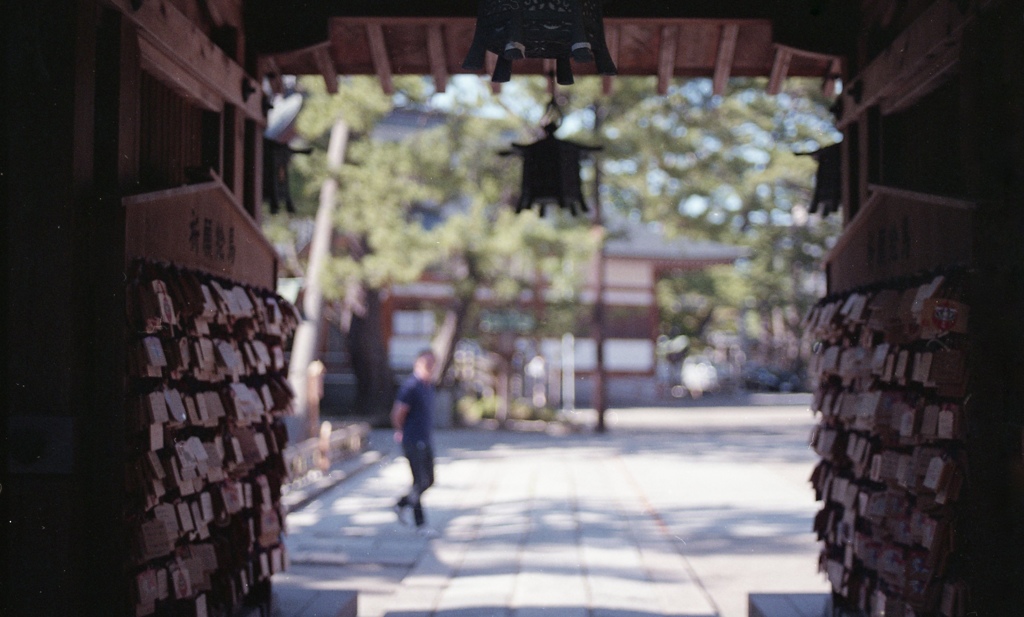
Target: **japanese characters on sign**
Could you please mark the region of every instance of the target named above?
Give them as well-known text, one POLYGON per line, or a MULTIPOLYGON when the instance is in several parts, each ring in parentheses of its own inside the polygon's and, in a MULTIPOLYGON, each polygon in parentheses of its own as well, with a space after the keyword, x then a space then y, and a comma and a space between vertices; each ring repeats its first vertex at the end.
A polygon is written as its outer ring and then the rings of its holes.
POLYGON ((201 256, 207 259, 214 259, 230 264, 234 264, 236 257, 235 234, 235 227, 229 223, 225 223, 221 220, 199 215, 194 208, 191 212, 188 229, 188 243, 190 251, 196 256, 201 256))

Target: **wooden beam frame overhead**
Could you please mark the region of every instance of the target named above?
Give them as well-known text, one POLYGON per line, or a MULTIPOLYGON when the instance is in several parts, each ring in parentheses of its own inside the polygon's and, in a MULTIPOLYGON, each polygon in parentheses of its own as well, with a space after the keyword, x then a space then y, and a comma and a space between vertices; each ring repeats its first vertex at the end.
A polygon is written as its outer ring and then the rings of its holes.
POLYGON ((721 35, 717 52, 713 77, 713 94, 721 96, 724 92, 730 77, 739 31, 739 24, 732 23, 723 25, 721 31, 721 35))
POLYGON ((668 87, 674 75, 675 70, 680 28, 676 25, 667 25, 662 27, 661 32, 657 76, 657 93, 662 96, 667 93, 668 87))
POLYGON ((269 56, 261 58, 262 66, 262 71, 268 82, 271 92, 275 94, 282 94, 284 89, 281 71, 274 57, 269 56))
POLYGON ((327 43, 317 46, 311 49, 318 72, 322 75, 328 92, 334 94, 338 92, 339 81, 338 78, 338 71, 330 54, 330 44, 327 43))
POLYGON ((779 93, 783 82, 787 76, 793 53, 791 49, 781 46, 777 46, 769 81, 766 90, 769 95, 775 95, 779 93))
POLYGON ((432 75, 434 80, 435 88, 436 92, 445 92, 449 76, 448 74, 442 27, 440 24, 430 24, 427 28, 427 46, 428 58, 432 75))
POLYGON ((388 54, 383 31, 383 26, 379 23, 370 23, 366 25, 366 30, 372 62, 381 84, 383 91, 389 95, 394 93, 394 87, 392 79, 393 72, 388 54))
MULTIPOLYGON (((608 51, 621 76, 653 76, 659 93, 665 94, 675 78, 711 78, 715 93, 723 93, 732 77, 768 77, 774 68, 777 74, 783 67, 789 53, 793 62, 779 75, 822 78, 827 75, 834 56, 818 52, 807 52, 773 42, 772 21, 766 18, 713 18, 620 17, 604 19, 604 36, 608 51)), ((485 58, 485 69, 462 70, 461 60, 473 35, 474 21, 469 17, 441 17, 432 9, 423 15, 375 16, 331 16, 328 22, 330 53, 339 75, 376 75, 385 91, 391 91, 394 74, 431 76, 438 91, 444 90, 455 74, 493 75, 495 57, 485 58)), ((321 74, 308 47, 272 53, 284 74, 321 74)), ((515 65, 515 75, 542 75, 547 72, 539 58, 532 57, 515 65)), ((594 65, 582 64, 573 70, 581 77, 590 77, 596 74, 594 65)), ((602 92, 610 94, 615 86, 615 77, 601 76, 602 92)), ((500 92, 500 85, 492 82, 492 91, 500 92)), ((145 0, 149 2, 167 2, 173 0, 145 0)))

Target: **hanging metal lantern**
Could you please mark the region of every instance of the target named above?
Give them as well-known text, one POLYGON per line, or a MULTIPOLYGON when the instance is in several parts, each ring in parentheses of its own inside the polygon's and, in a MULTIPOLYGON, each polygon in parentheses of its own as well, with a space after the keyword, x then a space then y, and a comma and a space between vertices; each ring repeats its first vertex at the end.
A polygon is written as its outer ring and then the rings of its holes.
POLYGON ((268 112, 268 119, 263 140, 263 198, 268 202, 272 214, 277 214, 282 203, 289 213, 296 213, 291 195, 289 179, 289 164, 293 154, 308 154, 312 152, 311 148, 298 149, 291 147, 289 143, 295 136, 295 122, 302 107, 303 97, 298 93, 292 93, 286 96, 276 96, 268 112))
POLYGON ((555 138, 554 134, 560 126, 561 113, 553 99, 544 115, 548 120, 543 127, 546 137, 532 144, 511 144, 512 150, 501 152, 502 155, 517 155, 523 158, 523 168, 520 197, 516 206, 517 213, 537 205, 540 216, 544 217, 547 205, 556 204, 570 211, 573 216, 589 210, 583 196, 580 174, 581 170, 581 159, 587 152, 601 150, 600 146, 589 146, 555 138))
POLYGON ((485 51, 491 51, 499 57, 492 76, 493 82, 508 82, 511 76, 511 61, 526 58, 543 58, 556 60, 557 83, 565 86, 574 82, 569 58, 579 62, 595 62, 598 73, 602 75, 615 75, 617 71, 607 48, 603 27, 600 0, 479 0, 479 11, 473 41, 462 66, 467 70, 483 70, 485 65, 485 51))

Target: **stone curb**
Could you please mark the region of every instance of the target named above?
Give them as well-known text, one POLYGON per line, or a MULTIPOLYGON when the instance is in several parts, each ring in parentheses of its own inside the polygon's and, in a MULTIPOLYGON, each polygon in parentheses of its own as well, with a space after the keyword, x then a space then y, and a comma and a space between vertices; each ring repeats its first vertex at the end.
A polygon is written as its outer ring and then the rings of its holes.
POLYGON ((282 495, 281 502, 286 514, 299 510, 338 485, 386 459, 393 457, 393 454, 385 454, 375 450, 369 450, 353 456, 337 463, 323 476, 298 488, 291 489, 282 495))

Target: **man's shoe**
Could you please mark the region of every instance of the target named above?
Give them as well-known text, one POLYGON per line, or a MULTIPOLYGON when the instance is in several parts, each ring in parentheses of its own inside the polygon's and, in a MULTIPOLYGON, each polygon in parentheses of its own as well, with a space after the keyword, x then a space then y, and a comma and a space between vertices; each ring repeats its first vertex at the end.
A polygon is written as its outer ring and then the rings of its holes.
POLYGON ((410 516, 409 507, 396 504, 393 509, 400 523, 404 525, 408 526, 412 525, 412 520, 410 516))
POLYGON ((440 533, 436 530, 430 527, 426 526, 421 526, 417 528, 417 533, 422 537, 428 539, 432 539, 440 537, 440 533))

